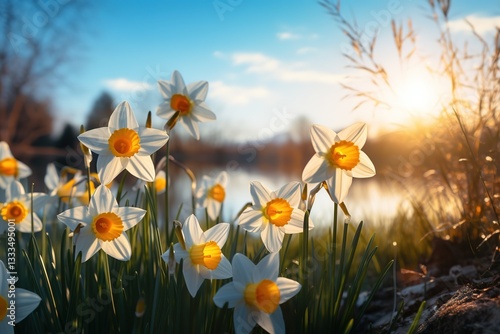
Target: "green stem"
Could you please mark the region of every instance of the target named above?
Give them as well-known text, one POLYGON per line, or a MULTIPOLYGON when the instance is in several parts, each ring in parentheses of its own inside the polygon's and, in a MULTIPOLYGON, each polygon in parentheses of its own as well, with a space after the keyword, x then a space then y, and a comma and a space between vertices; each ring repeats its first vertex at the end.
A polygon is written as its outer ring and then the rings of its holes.
POLYGON ((169 154, 170 140, 166 142, 166 146, 165 177, 167 182, 166 185, 164 200, 165 200, 164 204, 165 212, 165 224, 164 224, 166 232, 166 237, 167 245, 171 240, 170 241, 169 230, 170 227, 169 222, 169 190, 170 186, 169 181, 169 154))

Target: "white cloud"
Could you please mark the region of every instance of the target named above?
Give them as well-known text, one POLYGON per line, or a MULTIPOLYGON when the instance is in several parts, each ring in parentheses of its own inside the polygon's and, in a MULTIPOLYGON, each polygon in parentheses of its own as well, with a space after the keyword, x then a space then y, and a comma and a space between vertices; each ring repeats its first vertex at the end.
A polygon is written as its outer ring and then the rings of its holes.
POLYGON ((228 85, 220 81, 213 81, 215 82, 210 82, 209 95, 210 98, 214 98, 221 101, 225 104, 232 105, 244 105, 254 100, 255 99, 264 98, 270 95, 270 93, 266 88, 262 87, 248 87, 232 85, 228 85))
POLYGON ((482 34, 492 31, 494 31, 497 27, 500 28, 500 16, 494 16, 488 17, 475 15, 469 15, 464 18, 453 20, 449 22, 449 27, 451 31, 459 32, 460 31, 471 31, 471 26, 466 22, 469 22, 473 26, 477 33, 482 34))
POLYGON ((281 32, 277 33, 277 38, 281 40, 285 40, 300 39, 301 37, 301 35, 296 34, 289 32, 281 32))
POLYGON ((318 49, 313 47, 303 47, 296 50, 296 52, 297 54, 301 55, 313 53, 318 51, 318 49))
POLYGON ((283 63, 276 59, 265 55, 261 53, 236 53, 232 55, 232 60, 234 65, 246 65, 246 73, 255 73, 268 75, 280 81, 285 82, 312 83, 325 83, 327 84, 336 83, 343 79, 343 76, 315 70, 297 69, 295 66, 283 63))
POLYGON ((110 79, 104 80, 105 86, 113 90, 123 92, 133 92, 149 90, 153 88, 151 85, 145 82, 133 81, 123 78, 117 78, 115 79, 110 79))
POLYGON ((226 58, 226 54, 222 53, 224 52, 218 51, 214 51, 213 54, 214 57, 220 59, 224 59, 226 58))

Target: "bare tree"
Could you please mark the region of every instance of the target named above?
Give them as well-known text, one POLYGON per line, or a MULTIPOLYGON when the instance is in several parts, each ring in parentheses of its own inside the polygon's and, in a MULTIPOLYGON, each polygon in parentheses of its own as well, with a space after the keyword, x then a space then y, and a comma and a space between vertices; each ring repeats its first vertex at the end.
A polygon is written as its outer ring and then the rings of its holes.
POLYGON ((84 21, 81 16, 86 12, 82 9, 89 7, 80 0, 32 0, 26 1, 0 0, 0 140, 6 141, 10 144, 13 151, 21 151, 26 154, 34 153, 31 147, 38 138, 52 134, 52 118, 50 114, 50 95, 56 83, 60 83, 68 72, 68 66, 76 54, 76 45, 80 31, 79 26, 84 21))

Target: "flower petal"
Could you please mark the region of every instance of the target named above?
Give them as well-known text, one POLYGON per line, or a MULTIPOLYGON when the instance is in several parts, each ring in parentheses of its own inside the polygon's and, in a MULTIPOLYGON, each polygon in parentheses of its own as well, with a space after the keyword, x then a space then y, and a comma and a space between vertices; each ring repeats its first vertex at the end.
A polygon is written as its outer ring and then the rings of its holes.
POLYGON ((56 168, 54 163, 49 163, 46 168, 46 173, 44 178, 44 182, 46 186, 49 190, 55 189, 59 184, 59 175, 56 168))
POLYGON ((100 244, 102 249, 109 255, 118 260, 125 261, 130 259, 132 253, 131 248, 130 242, 126 233, 122 233, 120 236, 111 241, 101 241, 100 244))
POLYGON ((337 169, 333 177, 327 180, 326 181, 328 185, 330 195, 335 203, 340 203, 344 201, 344 199, 347 195, 349 190, 352 183, 352 177, 347 175, 339 169, 337 169))
MULTIPOLYGON (((283 227, 284 232, 288 234, 292 234, 301 233, 303 232, 304 224, 304 215, 305 215, 304 211, 303 211, 299 209, 294 209, 292 212, 291 218, 289 222, 285 225, 283 227)), ((312 229, 311 222, 310 220, 309 223, 309 229, 312 229)))
POLYGON ((338 137, 342 140, 353 142, 360 150, 364 145, 367 138, 367 127, 366 123, 358 122, 346 128, 338 133, 338 137))
POLYGON ((189 96, 184 80, 181 74, 176 70, 172 73, 171 81, 174 88, 174 94, 177 93, 182 94, 186 96, 189 96))
POLYGON ((163 80, 158 80, 158 85, 160 92, 164 99, 169 99, 176 93, 174 90, 175 87, 173 86, 171 82, 163 80))
POLYGON ((263 223, 263 215, 261 210, 257 210, 253 208, 247 208, 240 216, 239 221, 239 225, 244 229, 247 231, 252 232, 257 232, 261 230, 263 223))
POLYGON ((203 232, 195 215, 192 214, 187 218, 182 227, 182 231, 184 236, 185 242, 187 247, 205 242, 203 239, 203 232))
POLYGON ((75 254, 75 259, 80 252, 82 252, 82 262, 84 262, 91 258, 95 253, 101 249, 101 247, 93 232, 92 231, 91 227, 87 225, 87 226, 81 229, 76 243, 75 254))
POLYGON ((170 98, 169 100, 162 102, 157 108, 156 114, 160 117, 164 119, 169 119, 174 115, 176 111, 171 108, 170 103, 170 98))
POLYGON ((264 279, 268 279, 272 281, 276 281, 279 273, 279 253, 274 252, 267 255, 258 263, 254 272, 254 278, 255 282, 259 282, 264 279))
POLYGON ((352 176, 354 177, 361 178, 365 178, 374 176, 376 173, 375 167, 369 157, 362 151, 360 151, 360 161, 352 170, 352 176))
POLYGON ((88 147, 92 151, 98 154, 105 154, 110 152, 109 147, 109 139, 111 134, 108 127, 103 127, 89 130, 81 134, 77 137, 81 143, 88 147))
POLYGON ((18 160, 17 161, 17 177, 18 179, 22 179, 31 175, 32 174, 31 167, 30 169, 27 165, 22 162, 18 160))
POLYGON ((259 182, 255 181, 250 183, 250 192, 253 199, 255 205, 261 207, 265 207, 270 200, 271 202, 271 198, 270 194, 272 192, 259 182))
POLYGON ((41 299, 38 295, 30 291, 26 290, 22 288, 16 288, 15 293, 15 319, 16 323, 17 323, 23 320, 37 308, 40 303, 41 299))
POLYGON ((19 199, 21 197, 25 194, 25 191, 23 186, 19 181, 13 180, 8 186, 6 189, 5 193, 6 201, 11 201, 15 199, 19 199))
POLYGON ((232 269, 232 267, 228 259, 223 255, 220 262, 215 270, 211 271, 211 278, 214 279, 225 279, 229 278, 233 276, 232 269))
POLYGON ((281 304, 287 301, 294 296, 299 292, 301 288, 301 284, 293 280, 283 277, 278 277, 276 281, 276 285, 277 284, 280 291, 280 304, 281 304))
POLYGON ((222 207, 222 203, 216 200, 210 198, 206 201, 207 203, 207 207, 206 205, 208 216, 209 214, 210 219, 215 220, 216 220, 220 213, 221 207, 222 207))
POLYGON ((194 106, 191 115, 193 119, 199 122, 205 122, 212 121, 216 119, 216 115, 207 107, 205 103, 201 103, 199 104, 194 106))
POLYGON ((116 209, 115 210, 116 214, 122 219, 122 222, 124 226, 124 231, 125 231, 131 228, 137 224, 142 220, 146 213, 146 210, 140 208, 130 207, 120 207, 116 209))
POLYGON ((290 182, 279 189, 276 195, 277 198, 282 198, 286 200, 292 207, 296 207, 300 204, 301 196, 301 184, 298 182, 290 182))
POLYGON ((233 281, 219 288, 217 292, 213 298, 215 305, 221 308, 223 307, 225 303, 228 303, 228 308, 234 308, 237 303, 243 299, 242 293, 235 289, 233 281))
POLYGON ((322 182, 329 178, 333 175, 332 169, 324 158, 317 154, 315 154, 309 161, 303 171, 302 178, 303 182, 313 183, 322 182))
POLYGON ((91 199, 89 206, 89 212, 91 216, 94 216, 101 213, 108 212, 113 212, 118 206, 114 197, 110 189, 106 186, 100 185, 96 189, 91 199))
POLYGON ((183 262, 183 273, 186 285, 191 296, 195 298, 196 294, 204 280, 199 274, 197 269, 191 263, 187 262, 183 262))
POLYGON ((197 140, 201 139, 200 138, 198 123, 192 118, 188 116, 183 116, 185 117, 181 117, 179 122, 180 122, 189 134, 197 140))
POLYGON ((256 269, 255 264, 243 254, 238 253, 233 256, 232 262, 233 274, 233 281, 237 290, 242 292, 248 283, 253 283, 253 273, 256 269))
POLYGON ((155 168, 152 159, 149 155, 145 156, 135 155, 129 158, 129 162, 126 168, 131 174, 138 178, 147 182, 153 182, 155 178, 155 168))
POLYGON ((169 138, 169 136, 162 130, 150 128, 140 127, 138 131, 138 134, 140 138, 140 148, 139 153, 145 155, 151 155, 165 145, 169 138))
POLYGON ((326 153, 331 147, 335 142, 335 139, 337 134, 332 130, 324 126, 315 124, 311 129, 311 141, 316 153, 326 153))
POLYGON ((285 325, 281 309, 279 306, 273 313, 269 314, 263 312, 255 313, 254 317, 258 325, 262 327, 265 330, 270 333, 285 333, 285 325))
POLYGON ((229 177, 227 172, 225 171, 221 171, 217 176, 214 181, 215 184, 219 184, 223 187, 225 188, 227 185, 229 177))
POLYGON ((106 185, 112 182, 116 176, 124 170, 126 166, 127 158, 119 158, 112 155, 99 155, 97 159, 97 165, 98 175, 101 183, 106 185))
POLYGON ((196 81, 198 82, 194 82, 187 85, 187 89, 189 94, 189 97, 197 104, 201 102, 205 101, 208 92, 208 88, 209 86, 207 81, 196 81))
POLYGON ((230 224, 226 223, 219 223, 203 233, 203 237, 202 238, 203 242, 214 241, 215 241, 221 249, 224 245, 226 241, 229 234, 230 226, 230 224))
POLYGON ((277 252, 281 249, 284 236, 284 231, 274 225, 269 223, 264 228, 261 233, 261 238, 268 251, 272 253, 277 252))
POLYGON ((249 334, 255 326, 256 322, 255 318, 258 317, 255 315, 261 312, 255 309, 250 309, 243 303, 238 303, 235 307, 234 312, 233 319, 235 331, 236 334, 249 334))
POLYGON ((119 129, 125 128, 134 129, 138 129, 139 125, 131 108, 127 101, 123 101, 117 106, 111 115, 109 121, 108 126, 111 133, 119 129))

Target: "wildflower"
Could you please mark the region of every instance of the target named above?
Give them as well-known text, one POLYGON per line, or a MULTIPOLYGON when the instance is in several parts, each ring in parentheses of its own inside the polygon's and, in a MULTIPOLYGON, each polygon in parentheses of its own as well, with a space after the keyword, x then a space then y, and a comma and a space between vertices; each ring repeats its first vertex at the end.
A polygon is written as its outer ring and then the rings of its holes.
POLYGON ((366 154, 361 149, 365 143, 367 138, 367 127, 365 123, 356 123, 337 133, 332 130, 320 125, 313 125, 311 131, 311 140, 316 153, 310 160, 304 169, 302 177, 304 182, 314 183, 326 181, 330 195, 333 201, 337 203, 341 203, 347 195, 352 182, 352 177, 365 178, 375 175, 375 168, 373 164, 366 154))
POLYGON ((208 176, 204 176, 202 180, 202 184, 196 195, 199 201, 199 205, 207 209, 208 216, 213 220, 216 220, 220 213, 222 205, 226 195, 226 191, 225 191, 228 179, 228 174, 224 171, 214 178, 208 176))
POLYGON ((78 237, 76 242, 75 257, 82 251, 82 263, 91 258, 96 252, 102 249, 109 255, 119 260, 124 261, 130 259, 131 253, 131 248, 129 240, 125 232, 140 222, 146 213, 143 209, 131 207, 119 207, 111 191, 106 186, 100 185, 95 191, 91 198, 89 206, 81 206, 69 209, 57 215, 57 218, 75 232, 74 237, 78 237))
POLYGON ((38 307, 41 299, 38 295, 25 289, 16 287, 15 290, 15 299, 10 299, 9 287, 11 284, 15 284, 15 279, 10 276, 5 266, 3 261, 0 260, 0 333, 5 334, 14 334, 14 325, 8 309, 11 305, 12 302, 15 302, 15 324, 16 324, 23 320, 38 307))
MULTIPOLYGON (((239 224, 244 229, 250 232, 261 232, 261 238, 267 249, 271 252, 276 252, 280 250, 285 233, 290 234, 299 233, 303 232, 303 227, 304 211, 298 208, 301 204, 301 194, 300 183, 296 182, 288 183, 276 191, 271 192, 259 182, 252 182, 250 188, 252 197, 254 202, 253 206, 246 209, 241 215, 239 220, 239 224)), ((309 221, 309 230, 314 227, 312 221, 309 221)))
POLYGON ((298 293, 302 286, 298 282, 282 277, 278 277, 279 265, 279 253, 272 253, 265 256, 256 266, 245 256, 241 254, 235 254, 232 261, 233 281, 221 287, 214 296, 214 303, 221 308, 227 303, 229 308, 235 308, 234 313, 234 324, 236 333, 250 333, 256 324, 260 325, 263 329, 270 333, 285 333, 285 325, 281 309, 279 305, 285 302, 298 293))
POLYGON ((78 139, 91 150, 99 155, 97 161, 97 167, 99 178, 102 184, 108 184, 121 172, 126 169, 134 176, 147 182, 153 182, 155 175, 155 169, 150 155, 162 147, 168 140, 168 135, 163 131, 155 129, 139 126, 131 108, 127 101, 119 104, 113 112, 111 116, 107 127, 103 127, 87 131, 79 135, 78 139))
MULTIPOLYGON (((182 227, 182 234, 180 242, 175 244, 173 248, 176 262, 179 263, 182 258, 183 262, 183 273, 187 288, 192 297, 195 296, 204 279, 223 279, 232 277, 231 265, 221 250, 225 243, 229 232, 230 227, 228 223, 220 223, 203 232, 196 217, 191 214, 186 220, 182 227)), ((168 250, 161 256, 165 262, 169 262, 170 250, 168 250)))
POLYGON ((174 127, 177 120, 181 123, 191 136, 199 140, 200 136, 199 131, 198 122, 205 122, 217 119, 215 115, 204 102, 208 91, 208 82, 204 81, 197 81, 186 86, 182 77, 178 71, 174 71, 170 81, 159 80, 158 83, 160 91, 165 101, 158 106, 157 111, 158 116, 168 120, 166 127, 168 130, 174 127))
MULTIPOLYGON (((157 169, 156 175, 153 183, 156 190, 157 195, 159 195, 163 194, 166 190, 167 186, 167 181, 166 174, 164 170, 159 170, 157 169)), ((143 191, 146 184, 143 180, 138 180, 134 186, 132 188, 133 191, 143 191)))
POLYGON ((32 232, 32 223, 33 225, 33 231, 38 233, 42 228, 42 222, 36 213, 36 211, 44 206, 47 198, 45 194, 41 193, 25 194, 25 190, 20 182, 15 180, 10 183, 6 189, 6 203, 0 203, 0 215, 3 222, 0 225, 0 234, 7 229, 9 221, 14 221, 16 229, 21 232, 28 233, 32 232), (32 205, 31 200, 33 197, 33 204, 34 212, 31 212, 32 205))
POLYGON ((6 142, 2 141, 0 144, 0 188, 6 189, 9 183, 13 180, 18 180, 30 176, 32 173, 31 169, 26 165, 20 161, 16 160, 13 156, 10 150, 9 146, 6 142))

